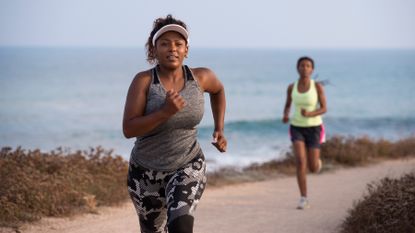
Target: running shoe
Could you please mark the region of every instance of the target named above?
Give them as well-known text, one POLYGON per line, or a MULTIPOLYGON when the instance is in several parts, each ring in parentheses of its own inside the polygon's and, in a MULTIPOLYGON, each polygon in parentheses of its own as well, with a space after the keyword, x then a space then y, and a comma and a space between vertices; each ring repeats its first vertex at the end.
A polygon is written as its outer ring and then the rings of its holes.
POLYGON ((297 207, 297 209, 305 209, 310 208, 309 202, 308 201, 306 197, 301 197, 297 207))
POLYGON ((322 161, 320 158, 318 161, 318 168, 316 172, 316 173, 320 173, 322 169, 322 161))

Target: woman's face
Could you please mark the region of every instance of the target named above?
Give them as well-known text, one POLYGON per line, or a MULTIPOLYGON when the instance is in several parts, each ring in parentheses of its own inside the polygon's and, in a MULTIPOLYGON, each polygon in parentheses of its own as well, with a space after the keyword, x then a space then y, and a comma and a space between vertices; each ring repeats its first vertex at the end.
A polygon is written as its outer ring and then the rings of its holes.
POLYGON ((157 60, 159 64, 166 66, 170 68, 174 68, 181 67, 183 63, 184 58, 186 57, 188 52, 188 48, 186 40, 178 33, 173 31, 171 31, 163 34, 157 39, 155 49, 155 55, 157 60))
POLYGON ((313 66, 311 62, 312 61, 306 60, 302 60, 299 65, 298 67, 298 71, 301 77, 310 77, 313 71, 313 66))

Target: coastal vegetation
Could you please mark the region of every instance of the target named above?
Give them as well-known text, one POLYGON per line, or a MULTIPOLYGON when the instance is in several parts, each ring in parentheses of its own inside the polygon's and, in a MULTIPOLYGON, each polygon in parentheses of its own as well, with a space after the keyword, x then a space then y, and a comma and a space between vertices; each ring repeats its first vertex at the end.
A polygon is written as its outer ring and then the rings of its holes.
MULTIPOLYGON (((39 149, 27 150, 20 147, 16 148, 2 147, 0 153, 0 226, 18 228, 22 223, 36 221, 45 216, 67 216, 79 213, 96 213, 97 206, 111 206, 119 204, 128 199, 126 180, 128 169, 128 162, 119 155, 114 155, 113 151, 98 147, 83 151, 75 151, 59 148, 45 153, 39 149)), ((329 139, 322 147, 323 173, 341 167, 361 166, 389 159, 410 158, 415 158, 415 136, 395 141, 382 140, 376 140, 365 137, 358 138, 335 136, 329 139)), ((222 168, 208 174, 208 187, 217 187, 244 182, 250 182, 285 176, 295 175, 295 160, 292 151, 288 151, 282 160, 274 160, 259 164, 253 164, 247 167, 228 167, 222 168)), ((412 189, 408 191, 412 199, 398 200, 394 202, 389 202, 388 196, 382 192, 392 192, 406 185, 397 186, 398 181, 386 179, 381 181, 379 186, 370 186, 368 196, 363 200, 371 200, 371 195, 376 195, 377 204, 369 204, 378 206, 381 212, 383 204, 387 204, 386 208, 393 208, 403 210, 399 205, 407 203, 414 203, 414 174, 402 178, 404 183, 412 189), (378 192, 374 190, 390 190, 378 192)), ((354 223, 353 216, 362 216, 371 209, 362 210, 364 203, 356 206, 357 211, 351 211, 351 216, 346 222, 354 223)), ((407 209, 412 211, 412 218, 415 211, 413 206, 407 209)))

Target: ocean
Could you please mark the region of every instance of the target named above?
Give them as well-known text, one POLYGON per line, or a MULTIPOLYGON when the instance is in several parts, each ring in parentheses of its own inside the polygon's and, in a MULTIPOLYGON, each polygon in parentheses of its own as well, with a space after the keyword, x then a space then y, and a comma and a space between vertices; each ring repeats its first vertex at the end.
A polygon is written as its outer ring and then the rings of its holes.
MULTIPOLYGON (((329 110, 323 117, 328 137, 336 135, 359 137, 366 136, 376 139, 398 140, 402 138, 415 135, 415 50, 303 50, 263 49, 191 49, 186 63, 191 67, 207 67, 213 70, 225 86, 227 105, 225 121, 225 134, 228 140, 228 153, 221 154, 210 144, 213 130, 213 122, 208 95, 205 95, 205 115, 199 127, 198 138, 207 159, 210 169, 226 166, 246 166, 252 163, 282 158, 290 148, 288 125, 282 124, 281 119, 288 85, 297 79, 296 62, 299 57, 306 55, 315 59, 314 79, 326 82, 325 91, 329 110)), ((136 73, 151 67, 145 60, 145 50, 138 48, 14 48, 2 47, 0 51, 0 147, 7 146, 48 151, 59 147, 84 150, 101 145, 128 160, 135 139, 125 139, 122 134, 122 118, 125 99, 130 82, 136 73)))

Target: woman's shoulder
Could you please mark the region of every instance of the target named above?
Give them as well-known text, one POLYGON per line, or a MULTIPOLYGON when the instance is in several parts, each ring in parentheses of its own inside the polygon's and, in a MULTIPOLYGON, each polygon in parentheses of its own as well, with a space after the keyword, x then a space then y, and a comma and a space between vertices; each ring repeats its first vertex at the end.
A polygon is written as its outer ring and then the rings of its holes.
POLYGON ((141 71, 136 74, 133 79, 131 85, 136 87, 139 88, 143 88, 147 89, 151 82, 152 78, 152 73, 151 75, 152 69, 148 69, 148 70, 141 71))
POLYGON ((202 87, 204 87, 206 82, 207 83, 208 83, 216 79, 216 75, 215 74, 211 69, 204 67, 196 67, 194 68, 190 68, 191 71, 196 79, 197 79, 198 83, 202 85, 202 87))
POLYGON ((141 71, 137 73, 134 77, 133 82, 146 83, 151 81, 152 77, 152 70, 154 69, 150 69, 142 71, 141 71))
POLYGON ((147 79, 151 78, 151 75, 152 69, 148 69, 148 70, 141 71, 137 73, 134 77, 134 80, 140 80, 147 79))
POLYGON ((218 79, 216 75, 211 69, 204 67, 197 67, 195 68, 191 68, 191 70, 200 88, 203 92, 209 92, 212 90, 217 90, 215 89, 222 85, 218 79))
POLYGON ((295 82, 291 83, 290 83, 287 88, 287 91, 291 92, 293 90, 295 83, 295 82))
POLYGON ((194 73, 193 74, 199 77, 205 77, 207 76, 214 75, 214 73, 211 69, 204 67, 198 67, 190 68, 189 66, 190 70, 194 73))
POLYGON ((323 84, 322 83, 318 81, 313 81, 315 82, 315 86, 317 91, 320 92, 324 91, 323 84))

